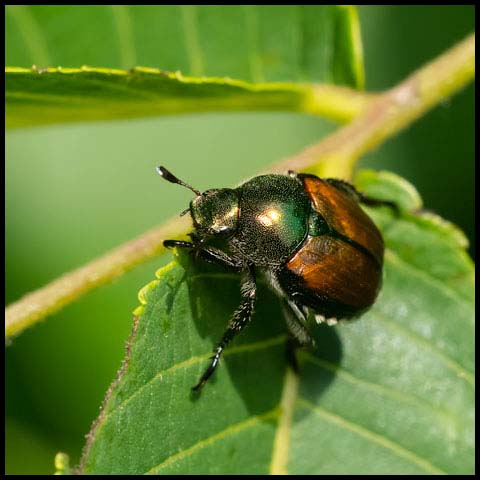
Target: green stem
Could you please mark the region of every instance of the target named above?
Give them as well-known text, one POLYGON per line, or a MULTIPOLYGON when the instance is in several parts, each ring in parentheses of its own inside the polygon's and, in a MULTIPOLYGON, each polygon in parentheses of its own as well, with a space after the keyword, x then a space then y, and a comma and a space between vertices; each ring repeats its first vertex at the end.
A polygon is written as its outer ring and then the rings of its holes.
MULTIPOLYGON (((276 164, 268 171, 275 172, 284 172, 289 169, 314 171, 319 174, 345 177, 349 175, 357 159, 367 151, 407 126, 435 105, 464 87, 474 78, 475 38, 473 34, 453 48, 419 70, 397 86, 377 97, 366 110, 350 124, 338 130, 317 144, 282 162, 276 164)), ((6 308, 5 332, 6 338, 19 334, 22 330, 77 299, 84 294, 121 275, 135 266, 163 252, 162 240, 166 238, 178 238, 186 234, 190 227, 184 216, 182 219, 174 219, 164 225, 144 234, 80 268, 27 295, 6 308)), ((316 109, 315 99, 310 99, 310 109, 316 109)))
POLYGON ((135 266, 161 253, 164 249, 162 242, 165 238, 178 237, 180 232, 188 230, 188 217, 174 218, 162 226, 151 230, 77 269, 62 276, 43 287, 26 295, 6 308, 5 313, 5 333, 6 339, 17 334, 47 316, 54 313, 91 290, 100 286, 120 276, 135 266))
POLYGON ((350 176, 356 161, 364 154, 409 125, 443 100, 465 87, 475 77, 475 35, 472 34, 436 59, 417 71, 393 88, 378 96, 373 100, 365 112, 348 125, 338 130, 320 142, 306 149, 299 154, 273 165, 268 171, 273 172, 284 172, 289 169, 299 171, 306 169, 321 176, 335 176, 346 177, 350 176))

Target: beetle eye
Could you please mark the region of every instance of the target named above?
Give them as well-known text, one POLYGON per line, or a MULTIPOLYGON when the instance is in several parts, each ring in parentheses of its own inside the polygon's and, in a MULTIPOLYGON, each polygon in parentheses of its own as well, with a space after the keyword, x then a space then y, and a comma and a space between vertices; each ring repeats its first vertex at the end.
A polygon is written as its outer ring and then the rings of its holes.
POLYGON ((229 229, 230 231, 229 227, 225 226, 223 226, 218 229, 218 233, 224 233, 228 231, 229 229))

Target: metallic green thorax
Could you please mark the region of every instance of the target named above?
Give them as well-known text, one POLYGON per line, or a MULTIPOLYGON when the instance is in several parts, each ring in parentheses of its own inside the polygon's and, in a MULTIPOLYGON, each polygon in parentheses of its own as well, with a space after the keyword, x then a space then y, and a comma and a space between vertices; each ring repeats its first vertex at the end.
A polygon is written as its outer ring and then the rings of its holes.
POLYGON ((200 234, 213 235, 223 234, 227 235, 235 231, 237 224, 239 205, 239 200, 237 192, 232 189, 212 189, 205 192, 200 196, 196 197, 190 204, 190 211, 196 229, 200 234))
POLYGON ((247 259, 254 262, 258 265, 279 265, 289 258, 296 249, 302 244, 308 233, 308 222, 311 206, 309 198, 300 182, 296 179, 288 176, 271 174, 259 176, 245 183, 238 188, 240 214, 238 219, 237 230, 235 234, 230 240, 231 247, 247 259))
POLYGON ((311 208, 310 200, 301 183, 294 177, 272 174, 259 176, 243 184, 236 189, 215 189, 209 190, 196 197, 190 204, 190 212, 197 232, 201 237, 216 236, 220 235, 225 237, 233 251, 247 262, 252 262, 260 266, 271 266, 283 264, 301 245, 307 236, 309 231, 311 208))

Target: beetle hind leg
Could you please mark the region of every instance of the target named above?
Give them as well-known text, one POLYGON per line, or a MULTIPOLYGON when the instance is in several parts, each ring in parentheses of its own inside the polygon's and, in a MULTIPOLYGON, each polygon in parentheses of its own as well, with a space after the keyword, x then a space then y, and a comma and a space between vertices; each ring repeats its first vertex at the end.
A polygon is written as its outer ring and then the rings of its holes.
POLYGON ((398 205, 392 201, 376 199, 368 196, 357 190, 354 186, 347 182, 343 180, 332 178, 328 178, 324 180, 333 186, 339 190, 345 193, 358 202, 368 206, 377 207, 382 206, 386 206, 392 209, 397 216, 400 212, 398 205))
POLYGON ((298 373, 299 369, 296 353, 298 348, 309 348, 311 349, 315 347, 315 342, 306 326, 306 313, 303 306, 291 301, 284 299, 282 303, 282 308, 286 320, 288 331, 288 335, 286 347, 286 356, 288 364, 291 366, 295 373, 298 373))
POLYGON ((315 347, 315 342, 306 326, 306 316, 302 306, 288 300, 284 300, 282 305, 288 329, 290 335, 300 347, 308 346, 315 347))

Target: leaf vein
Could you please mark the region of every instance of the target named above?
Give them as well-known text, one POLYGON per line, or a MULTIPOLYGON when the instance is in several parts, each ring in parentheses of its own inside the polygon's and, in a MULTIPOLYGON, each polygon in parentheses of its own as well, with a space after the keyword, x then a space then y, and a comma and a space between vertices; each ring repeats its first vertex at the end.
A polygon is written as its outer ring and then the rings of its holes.
POLYGON ((392 250, 387 248, 385 251, 385 258, 396 266, 407 270, 428 284, 444 294, 446 296, 464 307, 470 308, 470 303, 462 297, 453 289, 442 283, 431 274, 421 269, 415 265, 407 261, 402 258, 392 250))
POLYGON ((128 8, 128 5, 111 5, 113 16, 118 34, 119 44, 119 50, 122 66, 126 69, 132 68, 136 62, 136 56, 132 32, 131 19, 131 13, 128 8))
POLYGON ((262 82, 265 80, 259 47, 258 34, 259 29, 258 20, 258 13, 256 10, 255 5, 245 5, 244 7, 246 26, 246 32, 249 52, 248 57, 251 77, 253 82, 262 82))
POLYGON ((14 17, 26 45, 29 50, 34 63, 37 63, 45 67, 51 64, 51 61, 46 40, 42 31, 39 27, 38 23, 30 11, 29 5, 10 5, 7 11, 14 17))
POLYGON ((322 407, 315 405, 303 398, 299 398, 298 405, 321 416, 324 419, 347 430, 351 431, 364 438, 379 445, 384 448, 393 452, 398 456, 407 460, 419 466, 429 473, 442 474, 448 474, 432 464, 432 463, 389 439, 362 426, 354 423, 337 414, 331 412, 322 407))
POLYGON ((302 356, 310 363, 324 370, 335 373, 337 375, 347 382, 355 385, 359 385, 364 388, 392 398, 401 402, 421 405, 425 408, 436 411, 441 416, 449 420, 454 417, 451 413, 446 411, 418 396, 407 394, 402 391, 389 386, 371 382, 368 381, 355 376, 346 370, 340 365, 333 364, 323 359, 318 358, 306 352, 304 352, 302 356))
POLYGON ((197 20, 197 13, 195 9, 195 5, 181 5, 182 16, 184 33, 185 33, 185 43, 190 65, 190 75, 195 76, 200 76, 204 74, 204 69, 202 53, 198 38, 198 34, 196 26, 197 20))
MULTIPOLYGON (((131 395, 119 404, 111 411, 106 414, 104 418, 105 420, 111 417, 128 403, 138 396, 143 390, 156 381, 162 379, 164 375, 170 374, 180 369, 190 367, 210 358, 211 353, 193 356, 188 359, 174 365, 159 372, 146 383, 139 388, 131 395)), ((282 334, 272 338, 258 342, 232 347, 224 352, 223 357, 227 357, 234 354, 249 352, 268 348, 276 346, 282 343, 286 340, 286 335, 282 334)))
POLYGON ((416 344, 426 348, 437 356, 448 368, 452 370, 461 378, 473 387, 475 385, 474 374, 458 363, 445 353, 440 350, 427 340, 411 330, 400 325, 391 317, 375 308, 374 313, 377 319, 393 328, 405 336, 407 336, 416 344))
POLYGON ((175 454, 170 456, 162 462, 145 473, 147 474, 154 474, 163 468, 187 457, 191 455, 197 451, 218 441, 226 438, 239 432, 252 427, 264 420, 267 420, 278 416, 278 407, 263 414, 251 417, 243 421, 230 426, 223 430, 205 439, 199 441, 190 447, 175 454))
POLYGON ((308 77, 307 66, 307 45, 308 45, 306 37, 305 5, 296 5, 297 13, 296 17, 297 21, 298 29, 298 46, 299 56, 297 65, 298 65, 297 81, 302 82, 306 81, 308 77))

